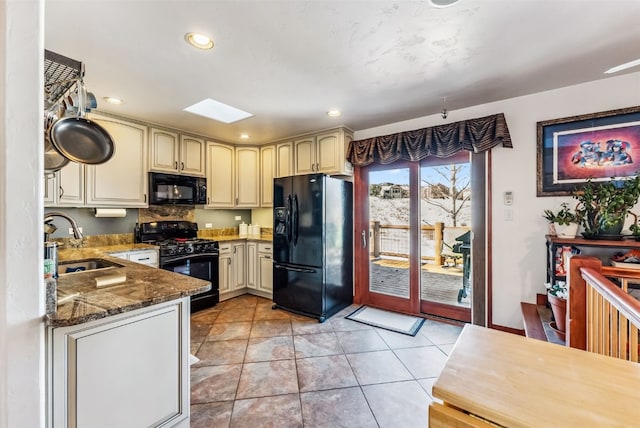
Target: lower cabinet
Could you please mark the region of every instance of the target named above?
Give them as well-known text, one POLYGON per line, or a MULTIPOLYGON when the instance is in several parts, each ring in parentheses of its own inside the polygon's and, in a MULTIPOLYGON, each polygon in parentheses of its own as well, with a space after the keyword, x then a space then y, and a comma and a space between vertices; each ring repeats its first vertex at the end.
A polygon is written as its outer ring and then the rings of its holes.
POLYGON ((47 414, 49 427, 160 427, 179 426, 188 427, 190 398, 189 361, 189 297, 69 327, 47 328, 47 414))
POLYGON ((224 296, 223 294, 245 289, 246 287, 245 258, 245 252, 246 244, 244 240, 242 241, 230 241, 219 244, 219 289, 221 296, 221 300, 242 294, 242 292, 224 296))
POLYGON ((222 301, 249 292, 267 298, 272 298, 272 243, 249 241, 232 241, 220 243, 219 268, 219 286, 222 301))
POLYGON ((273 269, 272 248, 271 244, 260 244, 259 247, 258 257, 259 263, 259 275, 260 277, 258 289, 267 293, 272 294, 273 288, 273 269))
POLYGON ((140 251, 134 251, 115 253, 110 253, 111 256, 123 259, 142 264, 149 266, 159 268, 158 255, 158 250, 142 250, 140 251))

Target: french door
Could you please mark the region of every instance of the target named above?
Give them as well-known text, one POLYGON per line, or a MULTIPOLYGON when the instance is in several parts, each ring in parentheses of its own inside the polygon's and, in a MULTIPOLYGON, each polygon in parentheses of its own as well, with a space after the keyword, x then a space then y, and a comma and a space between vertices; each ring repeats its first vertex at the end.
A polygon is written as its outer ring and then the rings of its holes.
POLYGON ((360 245, 356 253, 356 302, 405 313, 434 315, 469 322, 471 318, 472 295, 471 208, 471 166, 469 152, 461 152, 451 157, 427 159, 419 163, 398 163, 357 168, 355 179, 356 209, 356 222, 360 245))

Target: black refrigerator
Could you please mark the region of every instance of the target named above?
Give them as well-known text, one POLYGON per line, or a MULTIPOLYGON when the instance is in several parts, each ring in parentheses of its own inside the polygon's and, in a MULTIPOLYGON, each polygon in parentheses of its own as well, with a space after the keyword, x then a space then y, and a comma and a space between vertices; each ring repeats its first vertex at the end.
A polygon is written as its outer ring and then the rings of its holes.
POLYGON ((273 289, 274 306, 293 312, 317 318, 322 322, 338 311, 352 303, 353 295, 353 186, 350 182, 320 174, 274 178, 273 289))

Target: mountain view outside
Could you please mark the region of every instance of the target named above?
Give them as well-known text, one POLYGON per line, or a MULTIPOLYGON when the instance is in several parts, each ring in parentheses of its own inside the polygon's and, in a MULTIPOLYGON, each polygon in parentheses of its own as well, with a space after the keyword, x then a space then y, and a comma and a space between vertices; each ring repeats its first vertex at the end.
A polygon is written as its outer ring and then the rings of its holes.
MULTIPOLYGON (((466 307, 470 307, 470 256, 469 233, 471 222, 471 204, 470 163, 464 163, 421 168, 420 190, 421 298, 429 301, 466 307)), ((406 298, 409 297, 409 231, 410 198, 419 196, 410 194, 408 167, 381 171, 370 171, 369 176, 370 253, 370 291, 406 298)))

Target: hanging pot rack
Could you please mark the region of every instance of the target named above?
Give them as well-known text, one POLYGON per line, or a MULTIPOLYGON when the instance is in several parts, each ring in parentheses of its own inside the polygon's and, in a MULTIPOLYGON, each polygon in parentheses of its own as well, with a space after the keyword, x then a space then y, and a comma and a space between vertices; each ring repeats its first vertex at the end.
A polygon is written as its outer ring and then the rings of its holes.
POLYGON ((51 51, 45 49, 45 54, 44 75, 45 79, 44 88, 44 95, 46 103, 50 106, 60 101, 63 97, 77 82, 82 80, 84 76, 84 64, 80 62, 51 51))

